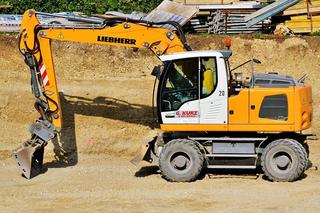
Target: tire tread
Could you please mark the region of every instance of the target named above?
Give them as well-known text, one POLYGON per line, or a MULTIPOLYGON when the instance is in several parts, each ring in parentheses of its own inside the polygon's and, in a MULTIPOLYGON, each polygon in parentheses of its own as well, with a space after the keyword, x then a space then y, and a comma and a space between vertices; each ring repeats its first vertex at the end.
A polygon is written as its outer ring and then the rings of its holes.
POLYGON ((261 162, 262 168, 266 176, 271 180, 277 182, 291 182, 296 180, 303 174, 306 169, 308 165, 308 158, 307 153, 304 147, 298 142, 292 139, 279 139, 274 141, 267 145, 267 146, 262 154, 261 158, 261 162), (297 154, 298 160, 298 164, 297 169, 285 178, 280 178, 273 175, 266 167, 266 155, 273 147, 280 145, 291 147, 290 148, 297 154))
POLYGON ((198 147, 193 141, 186 139, 175 139, 173 140, 172 140, 166 144, 161 152, 159 160, 159 167, 163 177, 167 180, 171 182, 190 182, 195 181, 201 172, 203 168, 204 162, 204 156, 201 151, 198 147), (184 146, 188 146, 195 150, 197 154, 196 155, 195 157, 197 158, 194 163, 196 164, 195 169, 189 177, 182 178, 178 179, 177 177, 173 177, 173 176, 169 174, 169 169, 165 167, 168 165, 162 162, 164 155, 170 150, 174 148, 177 144, 181 144, 184 146))

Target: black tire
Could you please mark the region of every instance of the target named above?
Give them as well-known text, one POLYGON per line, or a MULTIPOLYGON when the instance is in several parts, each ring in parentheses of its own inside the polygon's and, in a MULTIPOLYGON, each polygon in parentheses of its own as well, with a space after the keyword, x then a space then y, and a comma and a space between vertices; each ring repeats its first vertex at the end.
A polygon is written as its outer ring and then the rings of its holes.
POLYGON ((310 160, 309 159, 310 150, 309 149, 309 145, 307 143, 303 143, 303 146, 306 152, 307 156, 307 165, 305 170, 306 170, 312 167, 312 164, 310 160))
POLYGON ((297 141, 293 139, 287 139, 285 140, 289 140, 295 143, 298 143, 302 145, 302 150, 305 156, 306 161, 304 171, 308 169, 309 163, 309 148, 308 144, 304 143, 302 144, 297 141))
POLYGON ((304 172, 307 167, 308 160, 306 152, 303 146, 299 143, 294 140, 290 139, 280 139, 274 141, 267 145, 262 154, 261 159, 262 168, 265 174, 270 180, 278 182, 289 182, 297 180, 304 172))
POLYGON ((303 143, 303 146, 307 154, 308 159, 309 157, 310 152, 309 145, 307 143, 303 143))
POLYGON ((189 182, 193 181, 198 177, 202 170, 204 165, 204 156, 200 150, 194 142, 190 140, 184 139, 174 139, 165 145, 160 155, 159 160, 159 168, 162 173, 163 177, 169 181, 174 182, 189 182))

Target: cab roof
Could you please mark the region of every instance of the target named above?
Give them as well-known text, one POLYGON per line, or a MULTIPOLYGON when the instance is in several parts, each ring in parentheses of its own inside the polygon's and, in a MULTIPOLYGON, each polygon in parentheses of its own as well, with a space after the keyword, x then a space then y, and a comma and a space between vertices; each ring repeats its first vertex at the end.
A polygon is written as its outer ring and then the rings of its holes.
POLYGON ((191 51, 181 52, 165 55, 159 56, 160 60, 164 62, 166 61, 170 61, 175 60, 187 58, 204 57, 219 57, 228 58, 232 55, 232 51, 228 50, 209 50, 207 51, 191 51))

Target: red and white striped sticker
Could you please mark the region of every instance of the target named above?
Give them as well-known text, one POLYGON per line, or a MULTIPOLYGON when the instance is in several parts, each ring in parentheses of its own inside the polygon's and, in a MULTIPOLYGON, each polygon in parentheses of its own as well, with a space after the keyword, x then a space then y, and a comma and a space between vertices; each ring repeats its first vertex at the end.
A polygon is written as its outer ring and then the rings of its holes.
POLYGON ((42 63, 40 66, 40 71, 42 78, 44 87, 45 86, 49 86, 50 84, 46 69, 45 65, 42 63))

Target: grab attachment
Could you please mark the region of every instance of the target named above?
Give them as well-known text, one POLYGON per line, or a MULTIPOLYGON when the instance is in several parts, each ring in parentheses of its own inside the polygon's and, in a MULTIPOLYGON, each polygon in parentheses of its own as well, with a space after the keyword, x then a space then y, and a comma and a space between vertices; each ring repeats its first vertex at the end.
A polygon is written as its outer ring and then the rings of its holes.
POLYGON ((44 153, 44 148, 47 144, 47 142, 55 137, 56 133, 54 126, 48 121, 41 120, 37 120, 36 122, 31 125, 30 130, 31 135, 31 139, 25 142, 22 146, 18 148, 13 151, 13 155, 17 163, 19 169, 22 175, 28 179, 30 179, 35 176, 36 176, 42 172, 43 159, 44 153))

